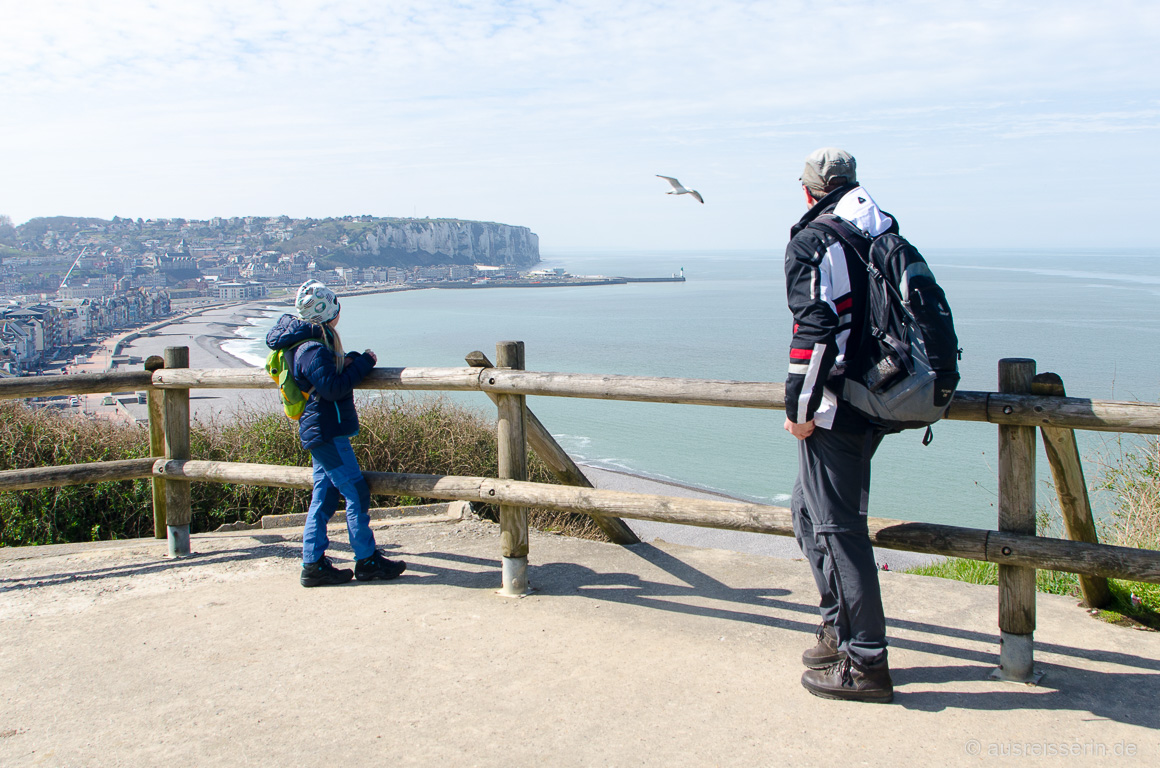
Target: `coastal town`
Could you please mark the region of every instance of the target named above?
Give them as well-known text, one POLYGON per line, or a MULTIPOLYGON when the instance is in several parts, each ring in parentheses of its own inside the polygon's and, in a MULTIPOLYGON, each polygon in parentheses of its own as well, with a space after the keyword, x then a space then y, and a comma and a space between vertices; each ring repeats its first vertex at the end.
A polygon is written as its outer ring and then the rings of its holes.
MULTIPOLYGON (((607 285, 634 282, 684 282, 683 272, 666 277, 575 276, 560 268, 534 269, 540 259, 538 238, 525 227, 445 219, 389 219, 352 215, 335 219, 292 219, 286 216, 217 218, 207 220, 51 217, 35 219, 18 226, 0 215, 0 376, 58 373, 93 368, 92 359, 103 339, 202 308, 240 302, 283 299, 307 279, 317 279, 347 294, 430 288, 460 289, 607 285)), ((104 367, 116 366, 118 349, 111 345, 104 348, 104 367)))

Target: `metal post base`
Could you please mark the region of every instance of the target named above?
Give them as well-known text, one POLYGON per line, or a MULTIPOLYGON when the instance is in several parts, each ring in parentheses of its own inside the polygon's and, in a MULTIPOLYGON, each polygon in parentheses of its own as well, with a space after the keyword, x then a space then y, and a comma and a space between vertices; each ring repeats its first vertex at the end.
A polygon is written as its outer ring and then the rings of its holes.
POLYGON ((499 593, 504 596, 521 597, 529 593, 529 587, 527 573, 527 557, 520 557, 516 558, 502 557, 502 587, 499 593))
POLYGON ((990 678, 1002 681, 1037 685, 1044 673, 1033 668, 1034 645, 1033 634, 1016 634, 1000 631, 1000 666, 990 674, 990 678))
POLYGON ((183 525, 181 526, 167 526, 168 556, 174 558, 188 556, 191 554, 190 545, 190 529, 189 525, 183 525))

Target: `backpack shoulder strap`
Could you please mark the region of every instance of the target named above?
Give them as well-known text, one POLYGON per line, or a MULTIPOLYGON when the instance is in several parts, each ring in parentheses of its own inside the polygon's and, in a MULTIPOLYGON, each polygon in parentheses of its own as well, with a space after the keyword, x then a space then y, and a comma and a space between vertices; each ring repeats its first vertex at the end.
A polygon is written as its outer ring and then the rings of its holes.
POLYGON ((858 259, 869 269, 873 270, 868 254, 872 240, 854 226, 840 217, 829 213, 816 217, 812 223, 835 236, 846 246, 857 255, 858 259))
MULTIPOLYGON (((296 356, 296 352, 300 348, 310 344, 316 344, 323 345, 320 339, 307 339, 296 343, 286 348, 284 354, 289 355, 290 359, 287 369, 293 377, 296 356)), ((302 391, 304 398, 308 399, 314 391, 314 386, 302 391)))
POLYGON ((814 219, 821 227, 833 233, 856 254, 868 271, 872 279, 882 283, 907 314, 911 314, 905 298, 884 264, 882 250, 877 250, 877 257, 872 256, 874 246, 878 245, 887 249, 888 253, 892 253, 903 245, 910 245, 902 236, 894 232, 885 232, 877 238, 870 237, 845 220, 833 215, 824 215, 814 219))
POLYGON ((288 350, 293 350, 306 345, 314 343, 322 344, 321 340, 317 339, 307 339, 296 343, 286 348, 288 350))

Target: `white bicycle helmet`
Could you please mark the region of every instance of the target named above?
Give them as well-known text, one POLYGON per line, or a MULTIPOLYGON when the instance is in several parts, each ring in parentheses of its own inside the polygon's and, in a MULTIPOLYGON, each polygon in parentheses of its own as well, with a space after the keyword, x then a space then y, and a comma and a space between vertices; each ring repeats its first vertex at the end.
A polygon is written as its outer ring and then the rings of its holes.
POLYGON ((335 318, 340 310, 340 304, 334 292, 322 283, 316 280, 309 280, 300 287, 297 293, 295 304, 299 316, 302 320, 314 323, 324 324, 335 318))

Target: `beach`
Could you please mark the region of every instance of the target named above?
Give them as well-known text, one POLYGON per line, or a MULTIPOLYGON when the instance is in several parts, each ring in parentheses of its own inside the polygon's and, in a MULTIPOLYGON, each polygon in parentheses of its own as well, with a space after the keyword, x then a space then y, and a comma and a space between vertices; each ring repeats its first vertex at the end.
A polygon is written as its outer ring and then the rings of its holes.
MULTIPOLYGON (((244 339, 238 330, 267 315, 277 301, 261 300, 204 308, 107 339, 102 344, 132 358, 146 359, 151 355, 163 355, 166 347, 185 346, 189 348, 190 368, 211 369, 252 367, 249 363, 223 349, 228 342, 244 339)), ((798 559, 802 556, 795 541, 786 537, 632 520, 628 524, 641 539, 784 558, 798 559)), ((688 484, 665 481, 579 462, 596 488, 691 498, 748 500, 688 484)), ((191 391, 191 414, 194 419, 207 422, 226 418, 243 408, 270 410, 278 408, 277 394, 271 389, 203 389, 191 391)), ((928 555, 885 550, 877 550, 878 565, 897 570, 938 559, 928 555)), ((117 411, 113 418, 147 419, 146 406, 128 398, 114 406, 99 406, 101 396, 91 395, 89 411, 117 411)), ((98 354, 89 364, 99 365, 98 354)))
MULTIPOLYGON (((249 324, 251 318, 262 317, 272 301, 262 300, 191 308, 173 318, 151 323, 138 329, 121 332, 99 342, 97 349, 86 362, 72 368, 77 373, 103 371, 109 368, 113 357, 126 357, 135 362, 115 367, 119 370, 140 370, 144 360, 153 355, 163 356, 167 347, 188 347, 190 368, 200 369, 247 368, 251 364, 223 350, 222 344, 238 338, 238 329, 249 324)), ((271 409, 279 405, 273 390, 231 389, 203 389, 191 392, 191 416, 196 420, 208 421, 234 413, 241 408, 271 409)), ((147 407, 130 397, 117 397, 114 405, 102 405, 103 395, 82 396, 84 412, 116 420, 147 420, 147 407)))

